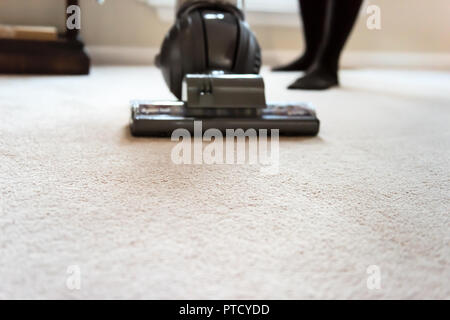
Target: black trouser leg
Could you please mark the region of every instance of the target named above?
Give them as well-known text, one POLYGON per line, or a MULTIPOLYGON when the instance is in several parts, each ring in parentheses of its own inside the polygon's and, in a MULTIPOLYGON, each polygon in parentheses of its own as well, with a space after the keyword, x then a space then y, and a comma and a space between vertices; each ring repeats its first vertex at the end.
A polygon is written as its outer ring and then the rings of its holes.
POLYGON ((304 77, 300 78, 288 88, 295 89, 314 89, 318 90, 325 89, 338 85, 338 73, 340 56, 352 30, 359 12, 363 0, 331 0, 329 11, 327 17, 326 30, 322 44, 317 56, 313 64, 307 71, 304 77))
POLYGON ((273 71, 298 71, 307 70, 312 64, 317 55, 324 36, 326 12, 329 0, 299 0, 300 12, 303 23, 303 30, 305 42, 305 50, 303 55, 288 65, 274 68, 273 71))

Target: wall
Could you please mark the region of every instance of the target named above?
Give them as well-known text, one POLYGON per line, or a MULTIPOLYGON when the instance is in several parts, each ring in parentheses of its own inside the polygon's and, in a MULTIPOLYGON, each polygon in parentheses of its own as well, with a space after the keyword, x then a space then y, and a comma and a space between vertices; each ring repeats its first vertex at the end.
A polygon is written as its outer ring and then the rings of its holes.
MULTIPOLYGON (((382 31, 371 31, 367 29, 364 14, 360 19, 348 46, 348 51, 353 52, 367 51, 374 52, 401 52, 446 54, 450 53, 450 0, 367 0, 366 5, 370 3, 380 5, 382 12, 382 31)), ((106 0, 104 5, 99 5, 93 0, 81 0, 82 10, 82 34, 88 46, 130 47, 137 48, 157 48, 170 25, 167 21, 161 21, 155 9, 134 0, 106 0)), ((64 25, 64 0, 0 0, 0 23, 33 24, 56 25, 62 29, 64 25)), ((299 22, 292 25, 276 26, 267 26, 255 25, 254 29, 263 48, 267 51, 282 51, 286 50, 294 52, 301 50, 302 44, 299 22)))

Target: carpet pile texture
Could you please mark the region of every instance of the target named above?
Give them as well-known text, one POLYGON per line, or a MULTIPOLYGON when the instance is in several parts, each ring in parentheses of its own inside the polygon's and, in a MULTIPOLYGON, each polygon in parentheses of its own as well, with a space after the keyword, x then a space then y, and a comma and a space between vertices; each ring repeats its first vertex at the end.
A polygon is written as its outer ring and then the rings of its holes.
POLYGON ((174 165, 169 157, 175 143, 165 139, 136 139, 128 133, 129 101, 134 98, 162 99, 171 97, 158 70, 151 67, 95 67, 91 75, 78 77, 27 76, 0 76, 0 298, 63 298, 237 299, 368 298, 450 298, 450 94, 450 73, 434 71, 350 70, 342 72, 342 87, 325 92, 289 91, 284 88, 299 75, 293 74, 275 74, 265 71, 268 100, 309 101, 315 105, 322 122, 321 134, 315 138, 280 138, 280 162, 278 175, 262 175, 258 165, 174 165), (80 290, 72 290, 71 281, 77 276, 81 281, 80 290), (370 283, 378 273, 381 287, 375 290, 370 283))

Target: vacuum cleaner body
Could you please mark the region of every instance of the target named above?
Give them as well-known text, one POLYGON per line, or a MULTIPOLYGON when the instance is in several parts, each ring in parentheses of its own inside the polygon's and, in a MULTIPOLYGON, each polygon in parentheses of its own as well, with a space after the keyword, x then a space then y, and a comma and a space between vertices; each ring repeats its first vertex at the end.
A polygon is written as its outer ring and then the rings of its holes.
POLYGON ((181 7, 177 15, 177 21, 164 40, 161 50, 156 62, 170 90, 180 100, 174 101, 133 101, 131 108, 131 133, 136 136, 168 136, 176 129, 183 128, 193 132, 195 121, 202 121, 203 131, 214 128, 224 132, 228 129, 256 129, 279 130, 279 134, 292 135, 314 135, 318 133, 320 124, 313 109, 308 105, 300 103, 266 103, 264 79, 258 74, 261 66, 261 51, 257 41, 244 19, 242 12, 233 5, 204 1, 198 1, 181 7))

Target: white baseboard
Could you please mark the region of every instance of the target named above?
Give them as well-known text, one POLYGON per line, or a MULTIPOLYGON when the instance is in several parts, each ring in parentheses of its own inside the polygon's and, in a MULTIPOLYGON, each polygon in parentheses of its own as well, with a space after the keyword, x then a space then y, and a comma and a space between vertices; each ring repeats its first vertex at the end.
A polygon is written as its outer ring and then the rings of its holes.
POLYGON ((112 46, 87 46, 87 51, 91 58, 92 63, 95 65, 153 65, 155 57, 159 52, 159 48, 147 47, 134 47, 112 46))
MULTIPOLYGON (((344 52, 341 64, 344 68, 347 67, 354 68, 358 67, 369 68, 413 68, 436 69, 450 69, 450 54, 444 53, 429 53, 381 52, 355 51, 344 52)), ((153 65, 155 56, 159 52, 159 48, 145 47, 95 46, 88 46, 87 50, 91 57, 93 64, 102 65, 153 65)), ((276 51, 272 50, 263 51, 263 61, 265 65, 271 66, 286 63, 298 56, 300 52, 287 50, 276 51)))
MULTIPOLYGON (((415 69, 419 68, 428 69, 450 69, 450 54, 446 53, 426 53, 416 52, 412 53, 398 52, 386 52, 382 51, 378 52, 366 51, 348 51, 343 54, 341 65, 344 68, 411 68, 415 69)), ((270 66, 282 64, 291 61, 301 54, 297 51, 274 51, 271 50, 263 52, 263 59, 264 63, 270 66)))

